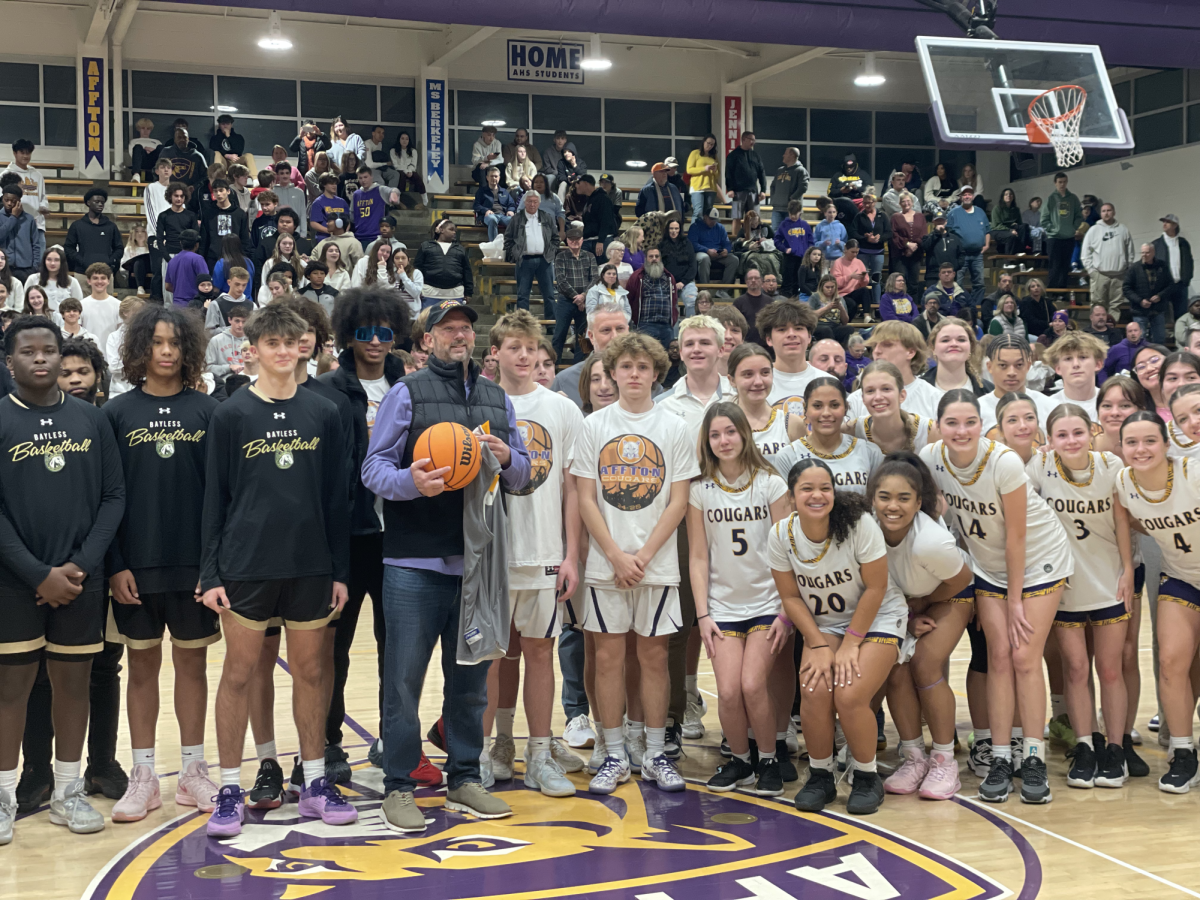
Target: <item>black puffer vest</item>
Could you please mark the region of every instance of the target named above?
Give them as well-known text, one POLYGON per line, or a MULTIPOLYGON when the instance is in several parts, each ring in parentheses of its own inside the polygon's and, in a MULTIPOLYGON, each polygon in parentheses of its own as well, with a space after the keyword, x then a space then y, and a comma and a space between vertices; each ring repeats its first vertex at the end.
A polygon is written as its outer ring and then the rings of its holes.
MULTIPOLYGON (((471 389, 468 397, 461 364, 444 362, 431 354, 425 368, 400 380, 408 387, 412 404, 412 419, 401 464, 404 469, 412 465, 414 447, 422 431, 440 422, 456 422, 472 430, 487 421, 490 433, 507 443, 510 439, 506 395, 500 385, 480 376, 481 370, 474 361, 470 361, 467 379, 471 389)), ((463 514, 463 491, 447 491, 435 497, 420 496, 412 501, 384 501, 384 557, 390 559, 425 558, 461 556, 464 551, 462 524, 463 514)))

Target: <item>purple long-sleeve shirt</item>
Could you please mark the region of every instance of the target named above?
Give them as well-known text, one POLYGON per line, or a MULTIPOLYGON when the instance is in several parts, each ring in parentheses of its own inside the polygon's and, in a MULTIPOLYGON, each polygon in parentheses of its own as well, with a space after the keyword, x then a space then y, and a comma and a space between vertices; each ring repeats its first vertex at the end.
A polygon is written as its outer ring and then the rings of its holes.
MULTIPOLYGON (((412 401, 407 386, 400 381, 391 388, 378 408, 367 454, 362 467, 362 483, 377 496, 394 501, 412 501, 420 495, 409 468, 401 468, 401 460, 406 446, 412 418, 412 401)), ((519 489, 528 482, 531 466, 529 454, 516 423, 515 412, 510 400, 506 399, 511 457, 509 464, 502 467, 500 478, 508 489, 519 489)), ((448 557, 387 558, 383 560, 386 565, 423 569, 460 577, 463 572, 463 556, 448 557)))

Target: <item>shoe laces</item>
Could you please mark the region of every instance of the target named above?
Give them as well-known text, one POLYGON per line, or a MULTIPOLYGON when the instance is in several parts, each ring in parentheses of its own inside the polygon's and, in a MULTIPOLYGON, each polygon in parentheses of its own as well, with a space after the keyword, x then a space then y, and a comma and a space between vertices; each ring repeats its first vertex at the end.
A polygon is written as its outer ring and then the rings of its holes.
POLYGON ((597 773, 597 777, 619 777, 623 770, 622 761, 616 757, 608 756, 604 761, 597 773))
POLYGON ((1190 767, 1188 764, 1190 760, 1194 759, 1194 751, 1190 751, 1183 749, 1176 749, 1172 754, 1169 767, 1169 775, 1181 776, 1190 774, 1189 771, 1190 767))
POLYGON ((238 804, 242 801, 243 793, 240 787, 232 786, 223 786, 212 799, 216 805, 216 815, 220 817, 231 817, 236 815, 238 804))
POLYGON ((1029 757, 1023 762, 1022 769, 1022 781, 1024 786, 1029 787, 1042 787, 1046 782, 1046 770, 1044 761, 1039 757, 1029 757))
POLYGON ((1011 760, 1004 758, 994 758, 992 762, 991 768, 985 782, 990 782, 1003 778, 1005 781, 1011 779, 1013 770, 1011 760))
POLYGON ((327 779, 319 778, 314 783, 314 793, 322 797, 325 801, 327 806, 344 806, 348 805, 348 801, 340 792, 334 784, 330 783, 327 779))

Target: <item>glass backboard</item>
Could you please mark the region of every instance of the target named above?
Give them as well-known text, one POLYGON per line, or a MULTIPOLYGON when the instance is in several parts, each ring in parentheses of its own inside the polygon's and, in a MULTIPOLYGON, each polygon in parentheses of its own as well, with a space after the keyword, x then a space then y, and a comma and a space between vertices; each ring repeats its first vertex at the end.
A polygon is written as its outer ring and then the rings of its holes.
POLYGON ((918 36, 915 41, 931 103, 931 115, 940 145, 1030 150, 1051 148, 1047 145, 1030 144, 1027 132, 1029 102, 1039 95, 1060 85, 1077 85, 1087 92, 1079 133, 1080 145, 1095 150, 1117 150, 1133 148, 1132 134, 1123 111, 1117 105, 1099 46, 918 36))

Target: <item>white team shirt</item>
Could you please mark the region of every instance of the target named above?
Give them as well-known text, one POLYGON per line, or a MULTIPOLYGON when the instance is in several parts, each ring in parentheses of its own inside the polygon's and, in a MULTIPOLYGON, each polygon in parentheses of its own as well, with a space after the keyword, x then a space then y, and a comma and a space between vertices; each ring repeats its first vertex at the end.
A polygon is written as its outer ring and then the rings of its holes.
MULTIPOLYGON (((1052 411, 1063 402, 1061 395, 1050 396, 1028 388, 1025 392, 1033 402, 1036 409, 1039 427, 1045 432, 1047 418, 1052 411)), ((981 434, 985 435, 998 424, 996 410, 1000 399, 992 391, 978 398, 981 410, 981 421, 982 425, 981 434)))
MULTIPOLYGON (((844 634, 851 621, 865 587, 860 566, 884 557, 888 552, 881 530, 870 514, 864 514, 852 528, 850 536, 843 543, 834 543, 831 538, 820 544, 813 544, 805 536, 797 513, 772 526, 768 547, 769 564, 772 571, 791 571, 796 579, 801 596, 822 632, 844 634)), ((889 583, 879 610, 869 630, 898 637, 905 635, 909 610, 904 595, 892 582, 889 573, 889 583)))
MULTIPOLYGON (((656 407, 645 413, 629 413, 617 402, 588 416, 580 429, 570 463, 571 472, 582 478, 594 479, 598 504, 612 538, 623 551, 636 554, 647 542, 653 530, 667 508, 673 483, 691 480, 700 474, 695 439, 681 419, 656 407)), ((673 531, 646 568, 642 585, 672 586, 680 583, 676 536, 673 531)), ((612 567, 595 538, 591 538, 584 580, 593 587, 612 587, 615 579, 612 567)))
POLYGON ((1126 466, 1118 476, 1118 498, 1162 550, 1162 569, 1165 574, 1193 586, 1200 586, 1200 536, 1200 466, 1191 465, 1188 458, 1168 457, 1170 469, 1166 488, 1162 491, 1148 491, 1138 486, 1135 472, 1126 466))
POLYGON ((1041 496, 1058 517, 1067 532, 1075 564, 1075 571, 1060 603, 1060 609, 1071 612, 1101 609, 1115 604, 1117 582, 1122 569, 1117 542, 1113 505, 1113 496, 1123 464, 1114 454, 1091 451, 1088 469, 1077 471, 1067 469, 1055 451, 1041 451, 1035 454, 1026 466, 1031 488, 1041 496))
POLYGON ((765 428, 753 432, 753 439, 762 454, 768 458, 777 454, 791 443, 788 433, 788 428, 791 415, 786 409, 778 408, 773 408, 765 428))
POLYGON ((90 296, 82 300, 83 311, 80 320, 80 325, 96 336, 101 346, 106 346, 109 336, 115 332, 121 325, 120 314, 120 302, 116 297, 108 296, 101 300, 94 299, 90 296))
POLYGON ((969 561, 951 533, 943 524, 918 510, 905 539, 895 546, 887 546, 889 576, 898 589, 907 597, 926 597, 944 582, 959 574, 969 561))
MULTIPOLYGON (((929 467, 950 508, 947 514, 953 531, 962 539, 970 555, 972 569, 978 576, 996 586, 1007 587, 1005 519, 1001 497, 1029 483, 1020 455, 1001 444, 982 439, 973 463, 963 470, 951 465, 942 440, 926 446, 918 455, 929 467)), ((1023 583, 1024 588, 1056 581, 1072 575, 1074 567, 1067 534, 1057 517, 1032 489, 1026 489, 1026 553, 1023 583)))
POLYGON ((1200 441, 1194 441, 1185 434, 1172 422, 1167 422, 1167 427, 1170 444, 1169 451, 1171 456, 1196 458, 1200 456, 1200 441))
MULTIPOLYGON (((915 378, 912 382, 904 386, 905 398, 901 403, 901 410, 935 421, 937 417, 937 409, 944 392, 920 378, 915 378)), ((848 417, 861 418, 869 415, 860 388, 851 393, 848 398, 848 417)))
MULTIPOLYGON (((915 432, 909 448, 913 453, 919 453, 929 442, 929 435, 934 427, 934 421, 915 414, 909 414, 915 422, 915 432)), ((854 435, 876 446, 872 440, 871 427, 871 418, 869 414, 855 419, 854 424, 854 435)), ((881 447, 879 452, 883 452, 881 447)))
POLYGON ((517 426, 531 457, 531 472, 528 484, 519 491, 508 493, 509 563, 509 583, 512 590, 554 588, 558 568, 564 556, 562 501, 567 462, 571 457, 575 440, 583 423, 583 415, 572 401, 537 384, 534 391, 519 395, 508 395, 514 410, 517 426))
MULTIPOLYGON (((373 428, 378 408, 383 399, 390 390, 391 386, 385 376, 374 380, 360 379, 360 383, 366 393, 368 401, 366 415, 366 421, 369 440, 373 432, 373 428)), ((377 496, 374 506, 375 512, 380 524, 380 529, 384 530, 383 498, 377 496)))
POLYGON ((686 377, 680 378, 673 387, 654 398, 656 406, 680 418, 686 425, 694 439, 698 439, 704 416, 709 407, 718 402, 735 402, 736 396, 730 382, 726 376, 719 376, 718 387, 708 399, 703 401, 690 391, 686 377))
POLYGON ((731 485, 724 482, 719 475, 691 484, 689 503, 703 514, 709 562, 708 602, 710 615, 716 622, 735 622, 762 616, 780 614, 781 602, 767 559, 767 546, 772 524, 769 506, 787 494, 786 483, 771 471, 757 471, 752 477, 746 472, 731 485))
POLYGON ((802 459, 817 458, 825 462, 833 473, 835 488, 865 494, 870 475, 883 459, 883 454, 877 446, 865 440, 843 434, 838 448, 831 454, 826 454, 814 448, 806 437, 802 437, 783 449, 770 460, 780 475, 785 481, 792 467, 802 459))
POLYGON ((773 372, 773 386, 768 398, 768 403, 775 408, 785 408, 791 415, 804 415, 804 394, 806 386, 817 377, 833 377, 809 363, 804 371, 799 373, 787 373, 775 368, 773 372))

